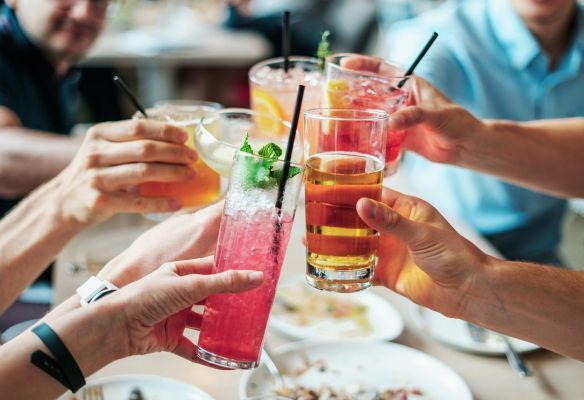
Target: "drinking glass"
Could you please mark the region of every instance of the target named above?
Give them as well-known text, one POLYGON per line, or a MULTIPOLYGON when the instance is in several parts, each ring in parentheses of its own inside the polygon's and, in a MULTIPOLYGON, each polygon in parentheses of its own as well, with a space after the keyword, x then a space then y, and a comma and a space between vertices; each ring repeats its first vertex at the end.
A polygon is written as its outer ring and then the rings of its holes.
POLYGON ((305 151, 307 155, 306 167, 305 204, 306 210, 307 280, 310 285, 319 289, 338 292, 352 292, 362 290, 371 285, 376 259, 378 233, 363 222, 356 212, 356 203, 362 196, 380 201, 383 181, 388 114, 382 110, 316 109, 305 112, 305 151))
POLYGON ((213 295, 206 299, 198 345, 197 356, 201 359, 213 364, 228 368, 251 369, 259 365, 264 335, 276 288, 290 235, 298 197, 303 181, 302 167, 298 164, 291 164, 291 169, 297 174, 286 180, 281 209, 275 207, 278 191, 278 177, 258 185, 258 179, 268 170, 276 176, 283 167, 283 161, 269 162, 260 156, 237 151, 234 161, 221 223, 215 258, 214 273, 229 270, 255 270, 264 272, 265 281, 260 287, 244 293, 213 295))
MULTIPOLYGON (((385 111, 390 115, 394 112, 406 106, 411 92, 411 77, 404 75, 404 70, 400 65, 389 62, 377 57, 372 57, 348 53, 340 53, 328 57, 326 64, 325 99, 324 106, 331 108, 376 109, 385 111), (360 64, 351 62, 357 59, 365 59, 375 68, 354 68, 360 64)), ((387 141, 386 146, 385 160, 386 166, 385 175, 393 175, 397 170, 402 150, 402 146, 405 136, 405 131, 388 129, 386 137, 387 141)))

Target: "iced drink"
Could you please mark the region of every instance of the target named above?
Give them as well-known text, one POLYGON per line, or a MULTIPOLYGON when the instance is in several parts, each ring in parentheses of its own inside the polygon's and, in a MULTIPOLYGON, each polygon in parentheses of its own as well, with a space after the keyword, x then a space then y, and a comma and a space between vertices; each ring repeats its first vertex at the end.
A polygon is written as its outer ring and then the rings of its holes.
MULTIPOLYGON (((397 87, 405 78, 404 71, 400 66, 392 64, 377 58, 373 58, 380 66, 376 72, 350 69, 345 66, 347 58, 364 56, 352 54, 337 54, 327 58, 326 69, 325 98, 325 106, 332 108, 373 109, 383 110, 390 114, 406 106, 410 91, 410 80, 405 80, 402 87, 397 87)), ((405 134, 404 130, 388 130, 385 156, 386 174, 390 175, 396 172, 400 157, 405 134)))
MULTIPOLYGON (((258 113, 267 114, 286 121, 291 121, 295 103, 298 85, 302 84, 306 87, 298 127, 303 127, 303 112, 309 109, 321 107, 323 74, 319 68, 318 59, 307 57, 289 57, 289 71, 284 71, 284 59, 280 57, 261 62, 252 67, 249 73, 251 108, 258 113)), ((286 136, 288 132, 282 129, 273 132, 279 136, 286 136)))
POLYGON ((378 241, 378 233, 363 222, 356 212, 356 203, 362 196, 380 201, 384 167, 385 143, 388 116, 384 111, 325 109, 308 111, 305 116, 305 138, 307 142, 308 156, 306 164, 306 180, 305 195, 306 211, 307 281, 314 287, 325 290, 341 292, 352 292, 370 287, 374 271, 378 241))
MULTIPOLYGON (((287 180, 283 204, 281 211, 275 209, 277 190, 277 181, 259 183, 255 181, 265 160, 261 157, 238 151, 235 159, 225 206, 223 213, 215 259, 214 273, 233 269, 238 270, 255 270, 264 272, 265 280, 262 286, 245 293, 213 295, 206 300, 198 348, 198 357, 213 364, 229 368, 249 369, 257 367, 259 363, 264 334, 291 231, 298 194, 302 185, 302 172, 287 180)), ((281 169, 283 162, 277 162, 271 167, 275 171, 281 169)))

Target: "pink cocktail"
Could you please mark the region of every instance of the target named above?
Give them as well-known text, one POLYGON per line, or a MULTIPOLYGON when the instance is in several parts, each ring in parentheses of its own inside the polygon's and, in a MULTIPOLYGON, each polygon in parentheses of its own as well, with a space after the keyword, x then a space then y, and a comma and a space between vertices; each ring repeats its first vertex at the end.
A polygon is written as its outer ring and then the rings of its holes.
MULTIPOLYGON (((256 184, 257 168, 263 168, 264 158, 239 151, 235 158, 230 183, 223 215, 215 258, 214 272, 222 272, 228 270, 255 270, 264 272, 265 281, 260 287, 245 293, 214 295, 206 300, 197 354, 199 358, 222 367, 246 369, 258 367, 264 335, 292 226, 297 198, 302 184, 302 172, 287 180, 282 210, 276 210, 275 206, 278 188, 277 181, 256 184)), ((274 172, 282 168, 283 162, 276 162, 270 167, 274 172)))
MULTIPOLYGON (((326 69, 325 98, 325 106, 331 108, 370 109, 382 110, 390 114, 406 106, 409 99, 411 80, 404 76, 404 70, 399 66, 385 61, 379 58, 352 54, 336 54, 327 58, 326 69)), ((385 157, 386 165, 385 175, 390 175, 396 172, 400 157, 405 134, 404 130, 394 130, 388 129, 386 137, 386 153, 385 157)), ((347 137, 346 141, 350 147, 351 138, 347 137)), ((343 138, 336 138, 337 143, 343 142, 343 138)))

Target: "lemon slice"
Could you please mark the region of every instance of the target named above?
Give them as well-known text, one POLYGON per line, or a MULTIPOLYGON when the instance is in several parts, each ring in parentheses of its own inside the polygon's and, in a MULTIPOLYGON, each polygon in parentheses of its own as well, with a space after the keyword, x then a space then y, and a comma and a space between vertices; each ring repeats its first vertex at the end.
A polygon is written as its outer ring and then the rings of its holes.
POLYGON ((258 129, 262 134, 262 136, 269 137, 277 137, 282 135, 282 125, 279 120, 285 118, 280 105, 276 99, 267 92, 259 88, 256 87, 251 90, 251 98, 252 108, 260 114, 270 115, 278 119, 274 119, 266 117, 256 117, 256 124, 258 129))
POLYGON ((335 79, 331 80, 327 83, 326 96, 329 108, 351 108, 351 100, 346 95, 349 88, 347 81, 342 79, 335 79))

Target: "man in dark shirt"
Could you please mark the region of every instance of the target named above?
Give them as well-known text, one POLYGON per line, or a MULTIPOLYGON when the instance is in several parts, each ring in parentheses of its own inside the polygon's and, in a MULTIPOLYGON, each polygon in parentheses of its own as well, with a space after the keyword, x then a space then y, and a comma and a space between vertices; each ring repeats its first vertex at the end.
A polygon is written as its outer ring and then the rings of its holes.
MULTIPOLYGON (((1 5, 0 24, 0 218, 23 196, 45 181, 53 177, 71 161, 80 143, 79 139, 67 136, 75 122, 75 108, 80 85, 82 88, 82 73, 77 69, 72 68, 84 55, 103 29, 108 0, 7 0, 1 5)), ((105 108, 118 101, 113 95, 105 108)))

